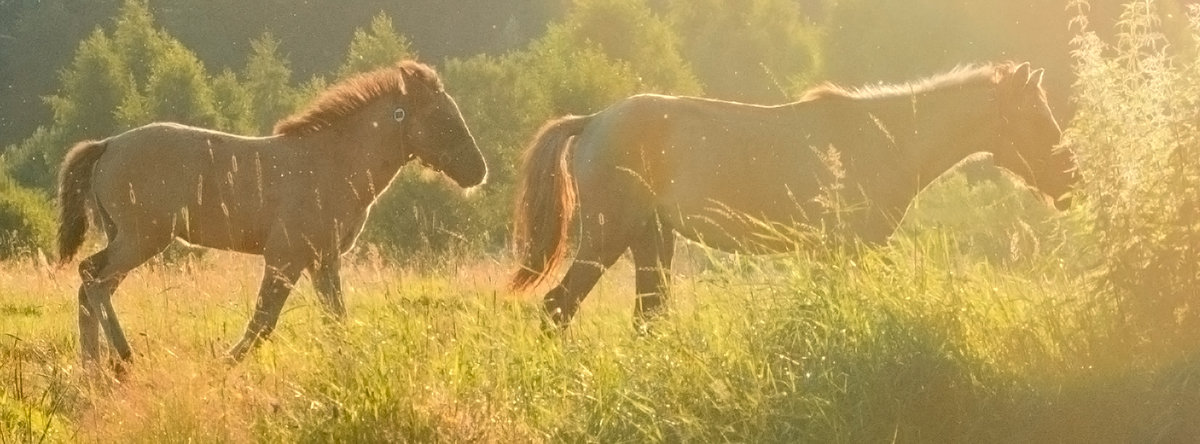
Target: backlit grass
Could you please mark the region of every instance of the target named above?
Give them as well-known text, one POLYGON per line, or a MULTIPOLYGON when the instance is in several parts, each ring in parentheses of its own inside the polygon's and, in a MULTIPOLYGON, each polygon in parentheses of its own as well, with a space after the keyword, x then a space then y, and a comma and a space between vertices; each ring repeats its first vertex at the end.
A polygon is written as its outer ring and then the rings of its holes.
POLYGON ((257 258, 216 252, 185 266, 154 266, 136 271, 122 286, 115 303, 135 347, 135 362, 119 383, 111 373, 84 372, 77 365, 73 271, 48 269, 33 262, 7 262, 0 273, 0 415, 3 441, 267 441, 634 442, 657 441, 851 442, 1149 441, 1190 436, 1200 403, 1194 376, 1200 369, 1194 354, 1153 352, 1123 330, 1115 304, 1080 281, 1087 277, 1060 265, 1061 247, 1009 251, 1022 259, 997 261, 988 253, 972 254, 946 232, 913 230, 884 249, 754 258, 719 255, 689 246, 681 250, 672 311, 645 337, 632 330, 632 272, 623 261, 586 301, 578 323, 562 335, 542 332, 537 297, 502 292, 507 261, 464 258, 414 273, 367 259, 349 266, 344 275, 350 318, 343 326, 325 327, 308 282, 302 279, 273 338, 241 364, 229 369, 218 358, 242 331, 260 274, 257 258))

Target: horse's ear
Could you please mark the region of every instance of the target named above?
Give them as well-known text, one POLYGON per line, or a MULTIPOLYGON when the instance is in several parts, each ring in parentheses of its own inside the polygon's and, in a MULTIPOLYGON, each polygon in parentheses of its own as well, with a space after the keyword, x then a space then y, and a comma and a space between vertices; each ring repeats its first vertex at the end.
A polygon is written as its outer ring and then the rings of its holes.
POLYGON ((1041 89, 1045 71, 1041 68, 1034 70, 1030 75, 1030 79, 1026 86, 1030 86, 1034 89, 1041 89))
POLYGON ((1024 92, 1028 91, 1031 80, 1031 67, 1029 63, 1025 62, 1013 68, 1010 74, 1001 81, 1000 89, 1006 95, 1014 98, 1021 96, 1024 92))
POLYGON ((1020 84, 1027 84, 1030 77, 1031 67, 1029 62, 1024 62, 1016 67, 1013 72, 1012 78, 1020 84))

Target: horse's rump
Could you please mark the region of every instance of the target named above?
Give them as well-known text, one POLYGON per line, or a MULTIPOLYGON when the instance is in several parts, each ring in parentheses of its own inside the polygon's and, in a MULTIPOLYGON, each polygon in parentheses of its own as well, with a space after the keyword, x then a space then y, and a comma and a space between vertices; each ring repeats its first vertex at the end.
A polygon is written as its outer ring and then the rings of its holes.
POLYGON ((576 200, 575 187, 569 164, 569 149, 572 138, 580 134, 591 120, 591 116, 568 116, 545 124, 539 131, 525 154, 523 161, 525 174, 519 186, 514 222, 514 243, 517 257, 522 258, 522 265, 513 277, 510 286, 515 289, 522 289, 536 284, 561 261, 566 252, 566 239, 570 221, 576 200))

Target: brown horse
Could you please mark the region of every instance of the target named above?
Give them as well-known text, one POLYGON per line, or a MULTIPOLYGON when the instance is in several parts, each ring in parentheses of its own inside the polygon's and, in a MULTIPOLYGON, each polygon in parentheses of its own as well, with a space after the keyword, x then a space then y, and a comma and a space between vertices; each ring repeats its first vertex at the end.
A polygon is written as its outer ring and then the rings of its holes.
POLYGON ((1074 172, 1073 155, 1058 146, 1061 134, 1041 86, 1043 70, 1031 71, 1029 65, 995 64, 963 68, 914 83, 850 90, 828 85, 809 91, 801 101, 775 106, 760 106, 699 98, 640 95, 627 98, 594 115, 565 117, 545 124, 526 153, 516 214, 514 242, 522 264, 511 282, 515 290, 536 285, 563 260, 572 217, 578 210, 579 236, 576 257, 560 283, 544 297, 545 310, 559 326, 566 326, 598 278, 628 249, 636 267, 636 321, 639 325, 664 303, 676 234, 720 250, 763 254, 804 248, 811 239, 855 239, 869 245, 883 243, 892 235, 916 194, 970 153, 992 152, 996 164, 1019 175, 1027 183, 1064 206, 1074 172))
POLYGON ((78 268, 83 282, 78 293, 81 350, 85 362, 98 358, 98 329, 101 324, 120 358, 130 360, 131 351, 109 299, 126 274, 157 254, 176 238, 197 245, 264 256, 265 268, 255 309, 242 339, 229 352, 229 357, 238 361, 272 331, 289 293, 302 272, 307 271, 331 320, 345 317, 339 275, 339 257, 352 247, 375 201, 407 162, 416 159, 466 188, 484 183, 488 168, 453 99, 446 92, 437 73, 424 64, 408 61, 346 80, 323 92, 307 109, 278 123, 271 137, 246 137, 170 123, 150 124, 104 140, 80 142, 70 150, 59 173, 60 225, 58 236, 60 262, 69 262, 82 244, 89 222, 89 211, 108 237, 108 246, 84 260, 78 268))

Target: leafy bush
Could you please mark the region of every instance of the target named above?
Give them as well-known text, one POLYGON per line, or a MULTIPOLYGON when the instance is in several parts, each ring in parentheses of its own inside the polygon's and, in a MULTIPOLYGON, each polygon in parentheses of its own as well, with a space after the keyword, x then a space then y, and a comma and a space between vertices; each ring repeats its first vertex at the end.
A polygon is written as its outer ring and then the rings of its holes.
MULTIPOLYGON (((1070 3, 1080 13, 1074 22, 1081 32, 1073 42, 1078 77, 1075 100, 1079 111, 1067 136, 1076 149, 1083 183, 1078 192, 1084 196, 1100 259, 1101 286, 1114 295, 1134 326, 1143 333, 1187 333, 1200 336, 1200 300, 1196 291, 1200 286, 1200 125, 1200 67, 1194 54, 1172 54, 1155 13, 1153 1, 1129 2, 1120 19, 1115 43, 1106 42, 1089 28, 1086 0, 1070 3)), ((1192 38, 1200 40, 1200 7, 1193 5, 1190 12, 1192 38)))
POLYGON ((48 199, 36 191, 22 187, 6 174, 0 173, 0 259, 6 259, 32 253, 41 250, 50 250, 56 225, 51 205, 48 199))

